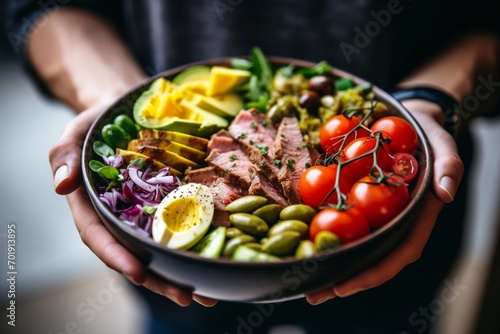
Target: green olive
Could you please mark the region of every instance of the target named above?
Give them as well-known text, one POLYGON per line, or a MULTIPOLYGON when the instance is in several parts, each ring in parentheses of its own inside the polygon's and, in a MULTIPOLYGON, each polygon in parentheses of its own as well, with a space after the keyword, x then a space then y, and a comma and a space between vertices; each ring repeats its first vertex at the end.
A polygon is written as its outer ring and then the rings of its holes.
POLYGON ((273 225, 278 221, 281 210, 283 209, 281 205, 275 204, 269 204, 264 206, 263 206, 254 211, 253 210, 253 215, 257 216, 264 220, 267 224, 271 226, 273 225))
POLYGON ((246 243, 245 246, 252 249, 260 252, 262 248, 262 245, 256 242, 248 242, 250 243, 246 243))
POLYGON ((235 200, 226 206, 225 210, 232 213, 250 213, 264 205, 268 201, 265 197, 253 195, 248 195, 250 196, 245 196, 235 200))
POLYGON ((314 243, 312 241, 308 240, 304 240, 299 243, 299 244, 295 252, 295 258, 298 259, 308 258, 314 256, 316 253, 316 247, 314 243))
POLYGON ((242 231, 235 227, 230 227, 226 229, 226 237, 227 239, 231 239, 237 236, 245 234, 242 231))
POLYGON ((225 244, 222 252, 223 256, 230 257, 233 253, 237 246, 244 244, 257 241, 256 240, 253 236, 243 234, 235 237, 226 242, 226 244, 225 244))
POLYGON ((332 249, 341 246, 342 244, 339 238, 334 234, 328 231, 321 231, 316 235, 315 240, 315 244, 318 251, 329 249, 332 249))
POLYGON ((281 256, 287 255, 293 252, 297 246, 301 239, 301 235, 297 232, 291 231, 286 231, 281 233, 270 236, 266 242, 262 244, 262 252, 267 253, 274 255, 281 256))
POLYGON ((287 231, 291 231, 298 232, 301 236, 302 239, 306 238, 308 234, 309 229, 307 224, 299 220, 283 220, 278 223, 269 229, 268 234, 270 236, 281 233, 287 231))
POLYGON ((266 237, 262 238, 261 238, 259 242, 261 243, 259 244, 265 244, 263 243, 267 242, 268 238, 266 237))
POLYGON ((254 215, 246 213, 234 213, 229 216, 229 219, 233 225, 245 233, 258 237, 263 236, 268 232, 268 226, 265 221, 258 217, 254 215))
POLYGON ((316 213, 315 209, 307 205, 301 204, 295 204, 297 205, 292 205, 285 208, 280 212, 280 220, 299 220, 307 224, 309 224, 316 213))

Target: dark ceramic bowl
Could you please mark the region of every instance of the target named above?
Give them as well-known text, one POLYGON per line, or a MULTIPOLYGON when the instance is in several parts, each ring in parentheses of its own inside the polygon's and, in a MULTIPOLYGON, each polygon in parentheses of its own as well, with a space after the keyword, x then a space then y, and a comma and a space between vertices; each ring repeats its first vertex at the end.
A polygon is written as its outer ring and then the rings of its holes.
MULTIPOLYGON (((214 260, 203 258, 189 252, 172 250, 154 242, 120 221, 99 198, 97 191, 93 184, 88 166, 89 161, 95 158, 92 148, 92 143, 100 138, 101 128, 119 114, 131 114, 134 101, 150 84, 153 80, 161 76, 171 79, 182 70, 195 64, 191 64, 167 71, 147 80, 124 95, 94 121, 84 142, 82 165, 85 187, 96 210, 105 226, 123 245, 140 259, 150 270, 166 280, 183 287, 193 290, 196 294, 221 300, 247 302, 266 302, 298 298, 308 291, 322 289, 342 282, 377 262, 399 243, 407 232, 431 181, 432 158, 427 138, 419 125, 404 107, 387 93, 377 87, 373 88, 376 98, 387 105, 391 114, 399 116, 410 122, 417 131, 419 138, 419 172, 410 189, 412 199, 408 206, 390 222, 370 235, 344 246, 323 253, 319 256, 302 260, 288 260, 278 263, 239 263, 224 259, 214 260)), ((297 67, 310 67, 315 64, 293 59, 271 57, 271 61, 276 67, 294 63, 297 67)), ((339 77, 349 77, 359 84, 367 82, 344 72, 334 69, 333 74, 339 77)), ((229 58, 196 63, 197 64, 216 65, 229 65, 229 58)))

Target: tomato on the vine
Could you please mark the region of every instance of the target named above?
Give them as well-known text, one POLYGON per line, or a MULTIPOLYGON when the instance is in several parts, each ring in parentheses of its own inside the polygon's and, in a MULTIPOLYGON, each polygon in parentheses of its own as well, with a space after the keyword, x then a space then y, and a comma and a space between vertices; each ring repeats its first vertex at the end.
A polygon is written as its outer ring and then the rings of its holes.
MULTIPOLYGON (((325 153, 335 154, 341 147, 343 136, 360 124, 363 119, 355 115, 349 118, 341 114, 329 118, 322 126, 320 130, 319 137, 320 145, 325 153)), ((346 139, 344 143, 344 147, 356 138, 360 137, 369 136, 370 132, 360 126, 359 128, 351 133, 346 139)))
MULTIPOLYGON (((301 198, 304 203, 315 208, 329 204, 337 204, 338 200, 338 196, 336 191, 333 191, 336 183, 337 169, 337 165, 331 165, 328 167, 316 165, 305 170, 300 179, 299 184, 299 193, 301 198), (329 195, 332 190, 333 192, 329 195)), ((346 194, 349 192, 351 185, 350 181, 341 173, 340 177, 339 186, 342 194, 346 194)))
POLYGON ((391 169, 392 168, 393 172, 402 177, 404 182, 408 183, 412 181, 416 175, 418 170, 418 164, 416 158, 410 154, 406 153, 394 153, 391 169))
POLYGON ((393 218, 399 214, 407 204, 410 198, 408 189, 406 185, 400 177, 394 175, 387 178, 385 183, 379 183, 371 176, 364 177, 354 184, 348 196, 348 203, 361 212, 365 217, 372 229, 377 229, 389 222, 393 218))
MULTIPOLYGON (((343 162, 360 157, 360 156, 374 150, 377 146, 378 139, 375 137, 362 137, 354 140, 347 146, 344 149, 340 156, 340 161, 343 162)), ((372 154, 370 154, 343 166, 343 170, 347 171, 352 177, 352 183, 369 174, 374 164, 374 159, 372 154)), ((386 144, 380 141, 376 156, 378 165, 382 170, 386 171, 390 170, 392 161, 388 152, 389 150, 386 144)))
POLYGON ((416 132, 412 125, 402 118, 395 116, 387 116, 376 121, 371 127, 371 131, 382 131, 384 138, 390 139, 391 141, 389 145, 390 153, 393 154, 401 152, 413 154, 417 151, 418 145, 418 137, 416 132))
POLYGON ((320 231, 328 231, 336 235, 340 240, 344 244, 354 241, 370 233, 369 225, 365 217, 355 208, 350 208, 346 210, 338 210, 334 208, 325 208, 316 214, 312 219, 309 232, 310 232, 310 238, 313 242, 320 231))

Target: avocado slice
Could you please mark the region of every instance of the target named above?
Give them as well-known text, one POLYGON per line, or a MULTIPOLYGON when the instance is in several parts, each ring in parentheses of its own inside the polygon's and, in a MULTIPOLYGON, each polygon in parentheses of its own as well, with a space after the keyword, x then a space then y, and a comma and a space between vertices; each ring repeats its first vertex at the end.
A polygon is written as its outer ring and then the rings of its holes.
POLYGON ((184 94, 174 85, 163 78, 159 78, 152 83, 149 90, 143 92, 139 98, 135 102, 133 110, 133 116, 136 122, 144 128, 150 128, 174 131, 205 137, 207 137, 220 129, 228 126, 227 120, 188 102, 185 98, 184 94))
POLYGON ((149 138, 143 139, 135 139, 128 142, 128 150, 133 151, 137 151, 143 146, 148 146, 157 147, 165 150, 179 155, 187 159, 195 162, 202 163, 206 157, 206 153, 204 152, 182 144, 174 142, 170 140, 163 139, 149 138))
POLYGON ((198 80, 203 81, 210 81, 210 76, 211 68, 207 66, 203 65, 199 65, 197 66, 192 66, 181 72, 176 76, 174 78, 171 82, 177 85, 180 85, 187 82, 198 81, 198 80))
POLYGON ((170 131, 166 131, 154 129, 142 129, 138 134, 138 139, 154 138, 156 139, 167 140, 191 147, 194 149, 206 152, 209 140, 208 139, 190 135, 178 132, 170 131))
POLYGON ((244 107, 243 101, 239 94, 233 93, 228 94, 220 95, 212 97, 205 96, 198 94, 195 97, 193 101, 195 105, 201 108, 223 117, 229 117, 234 118, 244 107))
MULTIPOLYGON (((118 148, 117 150, 116 148, 116 154, 120 154, 122 157, 124 166, 128 166, 132 160, 142 158, 140 159, 145 159, 150 158, 146 155, 140 153, 127 150, 123 150, 118 148)), ((162 168, 166 167, 166 165, 154 159, 153 160, 153 166, 158 170, 162 168)), ((176 169, 175 168, 171 168, 170 170, 173 175, 180 177, 182 176, 182 173, 176 169)))
POLYGON ((201 166, 197 163, 190 160, 184 158, 179 155, 165 150, 160 148, 148 146, 143 146, 138 149, 138 153, 143 154, 149 157, 175 169, 183 173, 188 167, 195 168, 200 168, 201 166))

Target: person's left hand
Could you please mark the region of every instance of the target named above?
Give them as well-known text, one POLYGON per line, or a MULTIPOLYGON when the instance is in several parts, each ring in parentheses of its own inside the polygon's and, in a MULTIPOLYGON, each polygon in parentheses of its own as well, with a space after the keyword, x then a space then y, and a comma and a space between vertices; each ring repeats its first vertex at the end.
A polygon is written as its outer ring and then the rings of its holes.
POLYGON ((410 110, 425 132, 429 140, 434 158, 432 190, 426 195, 412 228, 402 242, 389 254, 375 265, 347 281, 332 288, 311 294, 306 294, 307 301, 313 305, 320 304, 335 297, 345 297, 379 286, 397 275, 405 266, 418 260, 428 240, 436 222, 437 217, 444 204, 452 201, 463 174, 463 163, 459 157, 454 139, 442 127, 442 114, 436 105, 423 101, 412 100, 404 103, 405 107, 410 110))

